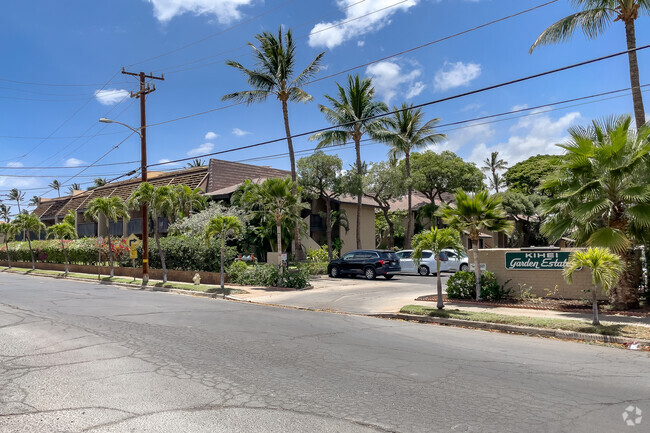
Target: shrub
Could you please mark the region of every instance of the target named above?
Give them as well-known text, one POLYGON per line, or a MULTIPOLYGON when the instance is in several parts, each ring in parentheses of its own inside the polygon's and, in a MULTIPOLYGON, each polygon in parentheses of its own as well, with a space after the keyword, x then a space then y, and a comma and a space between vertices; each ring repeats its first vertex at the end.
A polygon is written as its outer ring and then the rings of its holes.
POLYGON ((296 266, 298 269, 303 270, 309 275, 326 275, 327 273, 328 262, 305 262, 303 263, 298 263, 296 266))
POLYGON ((248 268, 248 265, 244 262, 240 260, 235 260, 226 270, 227 275, 229 281, 241 284, 242 279, 248 268))
MULTIPOLYGON (((165 255, 167 269, 197 271, 219 272, 220 268, 220 248, 216 239, 211 239, 207 242, 202 238, 198 237, 180 236, 170 236, 159 239, 165 255)), ((155 241, 150 237, 149 244, 149 255, 150 265, 155 268, 161 268, 161 263, 155 241)), ((225 258, 226 264, 232 262, 237 255, 237 251, 235 247, 226 247, 225 258)), ((127 265, 130 263, 127 256, 127 265)), ((141 259, 136 263, 141 263, 141 259)))
POLYGON ((309 278, 309 273, 304 269, 299 268, 290 270, 285 268, 282 275, 279 278, 278 285, 281 287, 292 288, 300 290, 310 287, 309 278))
POLYGON ((279 274, 276 266, 269 264, 255 264, 249 267, 246 263, 239 261, 235 261, 228 269, 228 273, 229 281, 239 284, 245 285, 264 286, 275 286, 278 282, 278 278, 279 274))
MULTIPOLYGON (((460 271, 451 276, 447 283, 447 296, 451 299, 476 299, 476 280, 474 272, 460 271)), ((481 276, 481 295, 483 299, 497 301, 508 297, 512 289, 505 289, 510 280, 506 281, 503 285, 499 285, 494 274, 488 271, 484 271, 481 276)))
POLYGON ((328 253, 328 247, 325 245, 318 249, 310 249, 307 253, 307 259, 311 262, 328 262, 329 258, 328 253))

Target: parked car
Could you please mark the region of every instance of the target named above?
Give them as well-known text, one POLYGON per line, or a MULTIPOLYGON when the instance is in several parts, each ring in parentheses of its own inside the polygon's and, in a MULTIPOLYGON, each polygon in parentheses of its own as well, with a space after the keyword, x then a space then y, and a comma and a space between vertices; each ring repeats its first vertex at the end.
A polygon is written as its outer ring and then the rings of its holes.
MULTIPOLYGON (((429 275, 431 273, 435 274, 437 269, 436 260, 431 250, 424 250, 422 254, 422 258, 417 268, 412 257, 413 250, 404 250, 396 253, 400 261, 401 268, 403 273, 417 273, 423 276, 429 275)), ((469 270, 468 257, 464 254, 459 255, 454 250, 444 249, 440 253, 439 258, 441 262, 440 267, 441 271, 450 271, 452 272, 469 270)))
POLYGON ((335 278, 347 275, 353 276, 362 275, 367 279, 372 280, 378 275, 383 275, 386 279, 390 279, 396 274, 401 273, 401 267, 398 257, 394 251, 388 250, 357 250, 344 254, 341 258, 333 260, 328 264, 328 273, 330 277, 335 278))

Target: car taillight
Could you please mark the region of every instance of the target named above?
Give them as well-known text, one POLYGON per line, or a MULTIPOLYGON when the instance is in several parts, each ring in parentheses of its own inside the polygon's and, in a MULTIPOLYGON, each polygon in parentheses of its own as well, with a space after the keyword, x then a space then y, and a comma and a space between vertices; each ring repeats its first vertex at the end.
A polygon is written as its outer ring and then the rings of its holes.
POLYGON ((383 266, 388 262, 385 260, 379 260, 379 263, 383 266))

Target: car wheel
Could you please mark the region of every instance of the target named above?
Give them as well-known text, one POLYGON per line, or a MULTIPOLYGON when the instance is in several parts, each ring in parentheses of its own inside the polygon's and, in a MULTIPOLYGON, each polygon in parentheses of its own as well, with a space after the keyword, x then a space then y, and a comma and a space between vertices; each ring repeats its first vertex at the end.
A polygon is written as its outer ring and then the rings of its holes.
POLYGON ((394 276, 395 275, 385 275, 384 277, 388 280, 392 279, 394 276))
POLYGON ((371 267, 367 267, 364 271, 364 274, 367 280, 372 280, 376 278, 376 273, 375 269, 371 267))
POLYGON ((460 271, 466 272, 470 269, 469 268, 468 264, 461 264, 460 267, 460 271))
POLYGON ((423 265, 419 267, 418 270, 419 275, 424 276, 425 276, 429 275, 430 271, 428 267, 423 265))
POLYGON ((337 267, 339 266, 334 266, 330 268, 329 275, 332 278, 339 278, 340 276, 340 269, 337 267))

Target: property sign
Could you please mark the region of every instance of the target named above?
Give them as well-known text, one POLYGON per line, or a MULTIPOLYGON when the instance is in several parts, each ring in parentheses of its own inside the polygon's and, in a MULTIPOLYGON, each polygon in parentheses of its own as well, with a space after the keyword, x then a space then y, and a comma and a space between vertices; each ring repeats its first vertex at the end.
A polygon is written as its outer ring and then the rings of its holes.
POLYGON ((509 270, 563 270, 569 258, 570 252, 549 251, 545 252, 505 252, 505 268, 509 270))

